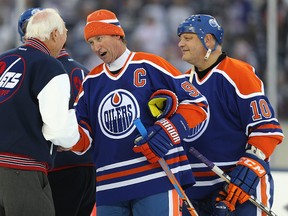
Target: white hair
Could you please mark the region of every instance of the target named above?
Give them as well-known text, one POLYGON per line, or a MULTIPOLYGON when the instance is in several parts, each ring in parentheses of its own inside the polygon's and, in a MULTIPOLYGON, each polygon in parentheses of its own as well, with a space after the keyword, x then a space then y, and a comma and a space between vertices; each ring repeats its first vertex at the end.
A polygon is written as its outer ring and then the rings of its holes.
POLYGON ((56 29, 61 33, 62 35, 65 30, 65 24, 59 13, 56 9, 51 8, 47 8, 42 10, 35 13, 29 20, 27 25, 25 37, 26 39, 31 38, 36 38, 42 41, 44 41, 50 39, 51 32, 56 29))

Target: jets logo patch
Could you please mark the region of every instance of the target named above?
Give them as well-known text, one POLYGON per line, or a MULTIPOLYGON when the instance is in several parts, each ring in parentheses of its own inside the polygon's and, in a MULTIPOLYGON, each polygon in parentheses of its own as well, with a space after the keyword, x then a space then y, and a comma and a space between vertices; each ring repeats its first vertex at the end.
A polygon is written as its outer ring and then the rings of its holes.
POLYGON ((2 103, 6 101, 12 97, 17 91, 21 85, 23 81, 25 73, 25 65, 24 60, 20 57, 16 55, 10 55, 0 59, 0 103, 2 103))
POLYGON ((135 128, 134 123, 133 125, 133 120, 140 116, 140 111, 138 103, 135 97, 129 92, 123 89, 119 89, 109 93, 100 103, 98 117, 100 127, 103 133, 108 137, 114 139, 120 139, 124 138, 128 136, 132 133, 135 128))
POLYGON ((76 98, 81 87, 84 75, 84 73, 82 69, 78 68, 74 69, 70 74, 70 78, 71 88, 72 97, 75 101, 75 97, 76 98))

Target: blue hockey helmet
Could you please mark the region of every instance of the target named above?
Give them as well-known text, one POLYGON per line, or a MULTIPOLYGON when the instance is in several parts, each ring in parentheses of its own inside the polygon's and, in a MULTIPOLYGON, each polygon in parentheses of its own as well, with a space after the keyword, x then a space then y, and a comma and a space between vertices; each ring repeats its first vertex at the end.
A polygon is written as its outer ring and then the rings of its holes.
POLYGON ((26 22, 30 19, 30 17, 36 13, 37 12, 43 9, 41 8, 30 8, 28 9, 22 13, 20 17, 19 16, 18 25, 18 34, 19 32, 21 42, 24 42, 23 38, 25 34, 25 30, 23 29, 27 26, 25 26, 26 22))
POLYGON ((179 36, 184 33, 193 33, 197 34, 197 35, 206 49, 208 49, 207 48, 204 42, 204 37, 205 39, 206 34, 213 34, 219 44, 223 44, 222 43, 224 32, 223 28, 219 25, 214 17, 209 15, 201 14, 197 14, 189 17, 179 24, 177 31, 177 35, 179 36))

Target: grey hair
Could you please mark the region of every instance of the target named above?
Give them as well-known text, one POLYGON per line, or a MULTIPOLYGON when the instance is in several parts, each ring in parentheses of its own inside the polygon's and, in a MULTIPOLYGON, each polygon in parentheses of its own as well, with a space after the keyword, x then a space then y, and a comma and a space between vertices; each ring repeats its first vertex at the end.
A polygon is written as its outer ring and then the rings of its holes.
POLYGON ((53 32, 56 28, 62 35, 65 30, 65 23, 61 17, 58 11, 58 10, 51 8, 47 8, 42 10, 35 13, 29 20, 27 25, 25 37, 26 39, 31 38, 36 38, 42 41, 44 41, 50 39, 51 32, 53 32))

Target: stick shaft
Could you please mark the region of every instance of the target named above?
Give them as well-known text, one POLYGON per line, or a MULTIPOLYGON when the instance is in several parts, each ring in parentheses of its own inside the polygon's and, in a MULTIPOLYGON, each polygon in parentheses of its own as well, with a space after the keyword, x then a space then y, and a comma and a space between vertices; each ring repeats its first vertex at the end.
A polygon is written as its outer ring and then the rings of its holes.
MULTIPOLYGON (((222 170, 211 161, 209 160, 203 155, 193 147, 190 147, 189 152, 194 156, 200 160, 202 162, 209 168, 213 171, 220 177, 225 181, 228 183, 230 183, 230 177, 226 174, 225 174, 223 170, 222 170)), ((269 216, 278 216, 274 212, 258 200, 252 194, 249 199, 249 201, 266 213, 269 216)))
POLYGON ((195 70, 195 66, 193 65, 192 64, 189 78, 189 82, 192 84, 194 76, 195 70))
POLYGON ((189 212, 192 216, 198 216, 198 215, 194 207, 185 193, 181 186, 172 172, 169 167, 165 160, 162 158, 160 158, 159 161, 158 161, 164 171, 176 190, 179 196, 186 206, 189 212))
MULTIPOLYGON (((177 192, 179 196, 183 202, 186 206, 191 216, 198 216, 198 214, 195 209, 194 207, 185 193, 175 176, 172 172, 165 160, 162 158, 160 158, 159 161, 158 161, 165 173, 177 192)), ((143 137, 147 135, 147 131, 140 119, 135 119, 134 122, 139 132, 143 137)))

